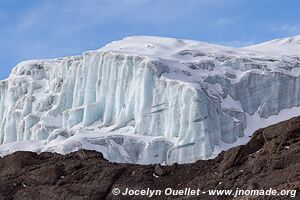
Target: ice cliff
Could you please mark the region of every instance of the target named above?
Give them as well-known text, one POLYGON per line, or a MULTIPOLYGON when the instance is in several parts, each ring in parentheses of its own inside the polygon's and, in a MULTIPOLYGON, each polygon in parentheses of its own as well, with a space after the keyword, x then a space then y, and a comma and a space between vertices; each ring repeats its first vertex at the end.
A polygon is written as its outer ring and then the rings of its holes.
POLYGON ((184 163, 209 158, 224 148, 236 143, 246 136, 245 131, 249 126, 249 120, 254 117, 260 120, 264 120, 285 110, 300 105, 300 36, 277 40, 245 48, 230 48, 196 41, 142 36, 126 38, 120 41, 113 42, 98 50, 86 52, 82 55, 55 59, 26 61, 19 64, 14 68, 9 78, 0 82, 0 144, 0 153, 4 155, 16 150, 49 151, 68 153, 82 148, 100 151, 111 161, 147 164, 152 163, 184 163))

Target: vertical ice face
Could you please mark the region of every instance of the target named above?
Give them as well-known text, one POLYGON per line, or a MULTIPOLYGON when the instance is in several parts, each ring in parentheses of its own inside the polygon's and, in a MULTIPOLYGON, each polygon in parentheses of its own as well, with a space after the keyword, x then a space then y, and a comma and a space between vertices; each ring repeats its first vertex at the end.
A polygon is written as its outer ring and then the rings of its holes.
POLYGON ((7 81, 1 81, 0 84, 0 142, 3 143, 4 137, 3 139, 4 135, 4 132, 2 127, 4 122, 3 123, 4 119, 5 111, 6 102, 5 104, 7 89, 7 81))
POLYGON ((234 85, 234 90, 232 93, 233 98, 240 101, 244 109, 244 111, 253 115, 257 110, 262 118, 266 118, 272 115, 277 115, 282 109, 289 108, 300 105, 300 77, 291 75, 278 72, 271 72, 267 74, 255 73, 249 73, 242 78, 239 82, 234 85))
POLYGON ((296 62, 275 59, 254 56, 251 50, 245 55, 238 50, 187 41, 171 39, 143 38, 137 37, 125 42, 115 42, 97 51, 91 51, 78 56, 49 60, 28 61, 18 64, 8 79, 0 82, 0 143, 5 144, 17 141, 36 140, 46 141, 39 149, 66 153, 82 148, 95 149, 104 153, 111 161, 141 163, 183 163, 211 157, 216 145, 231 144, 244 135, 244 130, 247 126, 246 115, 259 114, 262 119, 277 114, 283 109, 300 105, 299 76, 293 73, 297 66, 296 62))
POLYGON ((214 145, 222 141, 230 143, 234 142, 238 136, 242 134, 241 124, 237 123, 230 117, 222 113, 220 105, 215 99, 210 98, 206 91, 192 87, 188 84, 180 81, 166 78, 160 75, 169 71, 168 67, 162 64, 143 57, 107 52, 87 52, 80 58, 73 57, 60 60, 23 63, 16 67, 8 82, 3 82, 1 92, 1 102, 6 102, 1 104, 1 133, 2 143, 34 139, 45 139, 56 128, 70 129, 76 126, 83 128, 88 127, 96 123, 99 128, 109 126, 116 129, 129 125, 133 126, 135 134, 147 136, 157 136, 167 138, 177 138, 177 144, 171 149, 163 148, 166 155, 167 151, 170 162, 185 162, 210 156, 213 150, 214 145), (62 122, 61 127, 47 125, 43 119, 51 116, 56 118, 61 116, 62 122))
POLYGON ((83 58, 82 65, 78 65, 78 69, 71 72, 69 77, 63 86, 58 105, 53 109, 62 111, 63 123, 63 128, 69 129, 81 123, 81 126, 87 127, 96 122, 99 127, 111 126, 115 129, 123 127, 129 124, 133 125, 136 134, 148 136, 159 136, 167 138, 178 138, 178 144, 175 152, 173 149, 170 153, 174 162, 185 159, 191 159, 189 155, 193 155, 193 159, 197 159, 206 157, 212 154, 214 144, 218 144, 222 140, 226 142, 231 143, 236 140, 237 136, 242 135, 242 124, 235 122, 232 118, 222 114, 221 109, 216 100, 211 99, 202 89, 196 89, 182 82, 167 79, 161 76, 161 74, 168 71, 167 67, 157 63, 153 63, 146 58, 117 54, 110 52, 86 53, 83 58), (70 101, 61 99, 72 95, 70 101), (184 149, 191 149, 189 152, 184 149))

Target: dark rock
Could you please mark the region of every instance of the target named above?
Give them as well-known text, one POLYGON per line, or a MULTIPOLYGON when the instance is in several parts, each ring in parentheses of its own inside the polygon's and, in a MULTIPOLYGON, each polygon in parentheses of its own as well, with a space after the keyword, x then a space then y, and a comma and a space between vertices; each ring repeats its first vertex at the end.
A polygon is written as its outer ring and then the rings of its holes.
POLYGON ((159 165, 155 165, 154 173, 159 176, 164 176, 166 174, 162 167, 159 165))
MULTIPOLYGON (((93 200, 126 199, 131 200, 150 199, 146 196, 114 196, 111 192, 113 188, 119 188, 123 193, 125 188, 134 189, 159 189, 163 190, 167 188, 180 189, 188 188, 199 189, 206 191, 210 189, 257 189, 297 190, 298 195, 293 199, 299 199, 300 179, 300 117, 298 117, 266 128, 257 130, 246 145, 235 147, 223 152, 216 159, 199 161, 190 164, 166 166, 155 165, 143 166, 139 165, 111 163, 104 159, 102 154, 94 151, 82 150, 66 155, 61 155, 54 153, 43 153, 39 154, 28 152, 19 152, 0 158, 0 199, 7 200, 34 200, 39 199, 48 200, 65 199, 80 200, 84 199, 93 200)), ((205 200, 250 199, 291 199, 287 196, 271 196, 267 197, 257 196, 253 197, 241 196, 235 198, 231 196, 216 196, 203 195, 199 196, 155 196, 151 199, 201 199, 205 200)))

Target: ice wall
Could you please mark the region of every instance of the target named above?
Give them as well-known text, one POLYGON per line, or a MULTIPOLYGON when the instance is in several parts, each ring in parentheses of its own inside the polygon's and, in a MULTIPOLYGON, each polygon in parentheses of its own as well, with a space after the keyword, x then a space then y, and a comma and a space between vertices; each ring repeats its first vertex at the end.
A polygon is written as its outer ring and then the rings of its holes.
POLYGON ((270 72, 266 74, 258 73, 254 71, 245 75, 239 82, 235 84, 231 93, 232 97, 237 100, 241 102, 245 112, 249 113, 251 115, 258 111, 261 117, 266 118, 272 115, 276 115, 282 110, 288 108, 294 107, 300 105, 300 77, 278 72, 270 72))
POLYGON ((117 54, 112 52, 89 52, 80 57, 75 57, 52 61, 29 62, 22 63, 17 66, 7 82, 1 86, 1 124, 0 135, 2 144, 16 141, 34 139, 46 139, 51 132, 57 128, 70 129, 77 125, 81 127, 87 127, 97 122, 98 128, 111 126, 115 129, 129 125, 133 125, 136 134, 148 136, 161 136, 167 138, 178 138, 178 143, 175 150, 170 151, 170 155, 174 161, 197 159, 211 155, 214 145, 218 144, 221 140, 230 143, 234 142, 238 136, 242 134, 241 123, 235 121, 222 113, 219 102, 209 97, 203 89, 196 89, 187 84, 160 76, 168 71, 168 67, 141 57, 117 54), (42 119, 48 116, 62 118, 62 127, 49 126, 42 119))
MULTIPOLYGON (((62 153, 67 153, 82 148, 92 148, 100 151, 112 161, 121 162, 129 162, 145 164, 154 163, 192 162, 196 160, 211 157, 216 145, 231 144, 244 135, 244 130, 247 126, 246 115, 254 115, 257 111, 262 119, 277 114, 282 110, 300 105, 299 77, 291 72, 298 66, 287 67, 287 62, 280 60, 249 58, 243 58, 239 55, 222 55, 196 51, 181 50, 173 54, 175 58, 161 59, 154 56, 141 55, 111 50, 102 50, 86 52, 81 56, 76 56, 50 60, 40 60, 23 62, 17 65, 8 79, 0 82, 0 144, 6 144, 17 141, 36 140, 44 141, 45 146, 40 149, 62 153), (97 134, 90 137, 90 133, 97 134)), ((153 49, 155 46, 147 44, 147 48, 153 49)), ((184 42, 175 41, 176 45, 184 42)))

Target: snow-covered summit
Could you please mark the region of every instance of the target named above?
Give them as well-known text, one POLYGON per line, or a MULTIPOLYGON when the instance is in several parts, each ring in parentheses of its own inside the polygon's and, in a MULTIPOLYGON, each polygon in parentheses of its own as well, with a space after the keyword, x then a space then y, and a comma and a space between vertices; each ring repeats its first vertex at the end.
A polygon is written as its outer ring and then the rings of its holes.
POLYGON ((105 47, 101 48, 101 50, 112 50, 124 53, 131 53, 142 56, 146 56, 162 58, 167 59, 178 59, 178 53, 184 50, 194 50, 201 51, 199 50, 205 51, 211 53, 226 53, 226 51, 234 51, 234 48, 226 47, 212 44, 204 42, 190 40, 170 38, 163 37, 145 36, 134 36, 130 37, 122 39, 124 40, 115 41, 106 45, 105 47))
POLYGON ((267 56, 265 55, 261 55, 260 51, 264 51, 269 56, 278 57, 285 55, 299 55, 300 45, 300 35, 296 36, 278 39, 273 40, 247 47, 236 48, 234 47, 222 46, 205 42, 196 41, 192 40, 169 38, 165 37, 143 36, 135 36, 124 38, 123 40, 115 41, 107 45, 99 50, 110 50, 119 52, 124 53, 131 53, 136 55, 175 60, 181 60, 180 53, 181 51, 185 51, 187 50, 196 52, 201 51, 205 52, 209 54, 232 56, 254 57, 267 56), (276 50, 277 53, 272 55, 272 50, 276 50))
POLYGON ((250 50, 255 50, 263 53, 266 54, 274 56, 281 56, 285 55, 290 56, 300 56, 300 35, 296 35, 298 36, 289 37, 285 38, 277 39, 259 44, 248 47, 246 48, 250 50))
POLYGON ((51 151, 66 153, 83 148, 101 151, 110 161, 139 163, 143 164, 156 163, 192 162, 196 160, 209 158, 224 149, 246 140, 254 127, 258 127, 298 114, 296 107, 300 105, 300 58, 287 48, 282 48, 286 42, 291 41, 285 46, 296 46, 297 39, 279 41, 243 48, 224 47, 203 42, 159 37, 137 36, 113 42, 98 50, 86 52, 82 55, 48 60, 36 60, 23 62, 17 65, 8 79, 0 82, 0 153, 4 155, 16 150, 51 151), (267 50, 270 45, 273 52, 267 50))

